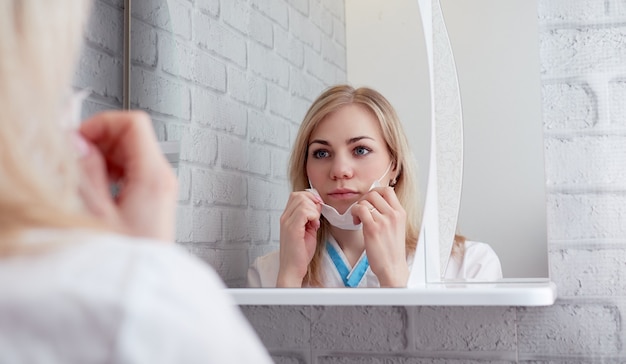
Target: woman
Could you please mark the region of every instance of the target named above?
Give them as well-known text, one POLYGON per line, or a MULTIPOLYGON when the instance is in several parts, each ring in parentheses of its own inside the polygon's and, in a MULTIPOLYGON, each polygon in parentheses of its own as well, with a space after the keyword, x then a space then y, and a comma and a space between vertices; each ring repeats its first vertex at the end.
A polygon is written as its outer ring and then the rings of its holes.
POLYGON ((150 120, 143 112, 105 112, 85 121, 78 130, 71 130, 70 84, 89 7, 85 0, 4 0, 0 5, 0 200, 0 362, 83 363, 103 362, 146 363, 175 363, 272 362, 264 348, 230 298, 225 295, 222 283, 214 272, 173 244, 177 182, 172 170, 160 151, 150 120), (115 200, 109 192, 109 182, 117 183, 121 188, 115 200))
MULTIPOLYGON (((292 192, 280 220, 280 250, 257 259, 249 269, 249 285, 255 287, 405 287, 409 276, 411 259, 415 251, 421 220, 416 186, 414 161, 400 122, 392 106, 381 94, 369 88, 353 88, 347 85, 338 85, 328 89, 312 104, 300 127, 289 164, 292 192)), ((469 279, 501 279, 500 263, 496 255, 487 244, 467 241, 461 236, 457 236, 444 278, 469 279)))

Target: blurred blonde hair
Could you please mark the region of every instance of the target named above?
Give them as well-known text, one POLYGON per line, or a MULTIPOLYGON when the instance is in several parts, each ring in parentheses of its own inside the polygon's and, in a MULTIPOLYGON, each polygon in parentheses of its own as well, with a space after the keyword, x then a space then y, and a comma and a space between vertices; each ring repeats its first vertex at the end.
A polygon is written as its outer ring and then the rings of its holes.
MULTIPOLYGON (((289 176, 293 191, 300 191, 309 187, 306 167, 309 139, 314 130, 325 117, 344 106, 355 103, 364 106, 374 114, 380 124, 383 136, 388 148, 394 167, 398 174, 396 179, 395 192, 407 215, 405 242, 407 256, 413 253, 416 247, 421 221, 420 199, 417 186, 416 164, 401 123, 394 109, 387 99, 371 88, 363 87, 356 89, 348 85, 336 85, 326 90, 313 102, 301 124, 292 152, 289 164, 289 176)), ((317 235, 317 243, 316 250, 303 282, 311 286, 321 286, 320 262, 326 239, 328 235, 329 225, 322 216, 322 223, 317 235)))
MULTIPOLYGON (((3 238, 10 234, 32 226, 56 227, 73 226, 82 219, 83 208, 78 193, 78 163, 72 163, 77 157, 70 139, 70 134, 62 118, 82 40, 83 29, 86 23, 90 6, 90 0, 5 0, 0 2, 0 166, 0 231, 3 238)), ((6 244, 0 244, 0 249, 6 250, 6 244)))

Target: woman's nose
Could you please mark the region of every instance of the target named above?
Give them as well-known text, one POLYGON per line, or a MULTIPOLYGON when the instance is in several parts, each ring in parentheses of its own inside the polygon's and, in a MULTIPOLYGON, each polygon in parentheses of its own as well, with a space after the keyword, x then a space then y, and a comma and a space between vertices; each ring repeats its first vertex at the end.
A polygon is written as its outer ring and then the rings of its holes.
POLYGON ((331 169, 331 179, 336 179, 351 178, 353 175, 354 168, 348 159, 341 157, 335 157, 331 169))

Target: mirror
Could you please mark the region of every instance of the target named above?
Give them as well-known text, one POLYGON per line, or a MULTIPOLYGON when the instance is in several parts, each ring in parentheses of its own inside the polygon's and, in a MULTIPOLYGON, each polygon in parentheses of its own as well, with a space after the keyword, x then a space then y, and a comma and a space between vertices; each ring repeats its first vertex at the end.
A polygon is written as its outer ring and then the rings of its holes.
MULTIPOLYGON (((311 102, 328 86, 346 81, 376 87, 395 105, 410 137, 421 171, 428 171, 429 140, 429 98, 428 75, 416 2, 406 0, 390 2, 350 0, 319 3, 293 3, 268 6, 258 2, 194 2, 132 0, 130 105, 150 112, 160 140, 180 140, 181 150, 178 172, 181 188, 178 213, 177 242, 215 267, 229 287, 245 287, 247 267, 255 258, 278 248, 279 218, 288 196, 287 159, 300 122, 311 102), (355 34, 357 11, 366 10, 366 3, 386 6, 385 11, 371 12, 379 21, 402 15, 402 21, 395 21, 395 42, 382 37, 382 33, 359 40, 358 34, 367 34, 377 28, 363 27, 355 34), (394 67, 383 66, 378 56, 396 54, 394 67), (360 77, 387 75, 382 82, 360 77), (377 52, 375 41, 388 48, 377 52), (396 88, 389 80, 403 81, 396 88), (398 11, 399 6, 408 6, 410 10, 398 11), (402 76, 388 76, 391 70, 402 76), (357 50, 368 54, 354 55, 357 50)), ((505 278, 547 277, 547 249, 545 229, 545 201, 543 194, 523 211, 515 203, 529 201, 525 197, 530 186, 544 189, 539 83, 536 3, 525 0, 466 1, 444 0, 441 4, 457 61, 466 135, 464 180, 458 230, 469 239, 489 243, 500 257, 505 278), (526 79, 529 88, 488 86, 478 67, 485 62, 491 75, 496 63, 504 61, 507 86, 526 79), (527 133, 506 128, 494 129, 477 122, 511 121, 512 125, 532 124, 539 127, 527 133), (487 207, 486 193, 498 191, 497 202, 514 195, 523 199, 507 202, 507 207, 487 207), (517 188, 523 176, 503 180, 520 172, 522 164, 537 174, 517 188), (541 154, 526 161, 511 162, 512 153, 522 151, 541 154), (496 97, 510 97, 497 112, 489 107, 494 89, 496 97), (490 33, 502 34, 503 45, 483 38, 490 33), (511 53, 502 52, 512 39, 527 48, 508 49, 511 53), (492 142, 507 141, 480 149, 488 132, 492 142), (532 110, 528 119, 519 118, 518 112, 532 110), (507 154, 495 148, 514 146, 507 154), (502 159, 485 164, 485 156, 502 159), (521 55, 530 60, 525 63, 514 61, 521 55), (499 12, 483 19, 487 10, 499 12), (522 135, 534 139, 520 143, 522 135), (531 260, 517 265, 520 257, 531 260), (509 77, 524 74, 517 80, 509 77)), ((428 173, 419 173, 423 197, 428 173)))
MULTIPOLYGON (((463 129, 463 179, 457 232, 470 240, 486 242, 494 249, 500 259, 504 278, 548 278, 545 186, 539 62, 537 4, 524 0, 441 0, 441 9, 449 35, 457 71, 462 109, 463 129)), ((351 83, 372 85, 390 98, 404 122, 422 171, 428 171, 429 141, 429 98, 427 65, 422 48, 408 46, 422 41, 417 1, 405 0, 386 3, 378 1, 346 0, 348 79, 351 83), (423 72, 415 71, 418 66, 423 72)), ((422 186, 426 185, 426 173, 421 173, 420 178, 422 186)))

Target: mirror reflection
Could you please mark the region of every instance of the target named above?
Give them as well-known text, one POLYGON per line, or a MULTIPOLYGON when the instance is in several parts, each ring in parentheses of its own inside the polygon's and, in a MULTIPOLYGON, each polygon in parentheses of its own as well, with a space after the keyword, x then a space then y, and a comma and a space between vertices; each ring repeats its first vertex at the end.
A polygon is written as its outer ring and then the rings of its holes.
MULTIPOLYGON (((411 151, 402 158, 414 157, 418 164, 411 178, 415 179, 417 202, 403 209, 421 215, 428 168, 430 106, 426 64, 419 13, 397 10, 405 0, 386 5, 387 13, 412 17, 397 23, 414 29, 392 39, 370 36, 351 38, 356 16, 352 9, 357 1, 314 3, 304 6, 292 3, 270 9, 257 2, 218 6, 186 2, 133 0, 131 95, 132 105, 151 112, 160 140, 180 140, 181 154, 178 172, 181 183, 176 240, 215 267, 230 287, 242 287, 248 284, 248 269, 257 258, 279 250, 281 238, 281 217, 290 204, 290 181, 288 161, 295 146, 306 147, 316 139, 335 148, 319 151, 317 157, 348 150, 346 143, 338 144, 336 127, 330 133, 299 144, 299 129, 308 109, 323 91, 334 85, 348 83, 356 87, 367 86, 380 93, 396 110, 411 151), (408 61, 413 67, 386 66, 376 55, 397 54, 396 61, 408 61), (360 78, 359 74, 384 75, 385 82, 360 78), (376 41, 388 48, 377 51, 376 41), (356 49, 370 54, 354 56, 356 49)), ((548 276, 544 273, 519 272, 516 276, 507 274, 506 252, 520 247, 468 228, 462 213, 458 231, 469 240, 488 243, 501 259, 505 278, 548 276)), ((357 188, 364 193, 376 181, 387 187, 399 173, 393 153, 383 153, 391 166, 374 164, 357 188)), ((312 175, 307 174, 307 181, 298 180, 298 191, 315 200, 314 187, 325 202, 343 214, 356 199, 346 199, 336 203, 327 199, 327 187, 308 182, 312 175)), ((338 251, 352 268, 362 261, 363 251, 344 249, 338 251)), ((406 237, 401 241, 409 248, 404 257, 405 267, 410 267, 412 249, 406 237)), ((354 214, 368 214, 370 206, 360 206, 354 214)), ((418 220, 404 227, 406 234, 420 224, 418 220)), ((544 239, 538 254, 548 254, 544 239)), ((367 149, 361 146, 355 151, 368 155, 367 149)), ((394 193, 400 202, 398 189, 396 185, 394 193)), ((368 264, 378 264, 369 257, 368 264)), ((279 267, 272 265, 277 276, 279 267)), ((443 3, 446 18, 449 12, 443 3)), ((540 210, 545 215, 545 203, 540 210)), ((304 162, 300 169, 309 168, 304 162)))
POLYGON ((546 207, 543 130, 541 103, 537 5, 535 1, 519 0, 478 0, 466 1, 442 0, 441 4, 456 62, 463 111, 464 157, 463 183, 458 226, 458 230, 469 238, 488 242, 500 256, 504 278, 548 277, 546 207))
MULTIPOLYGON (((451 0, 442 0, 441 5, 455 59, 462 103, 464 136, 463 184, 457 232, 469 240, 486 242, 494 249, 501 261, 504 278, 547 277, 547 244, 542 126, 541 122, 537 10, 536 3, 520 0, 481 0, 462 2, 451 0)), ((413 30, 420 28, 416 2, 400 1, 388 4, 371 1, 360 2, 347 0, 348 81, 376 86, 388 93, 392 102, 398 105, 399 114, 405 125, 421 171, 427 170, 428 148, 415 149, 429 142, 423 137, 431 135, 426 122, 430 116, 424 115, 430 95, 423 85, 428 84, 427 65, 420 47, 411 48, 405 45, 422 42, 422 36, 413 30)), ((425 187, 425 173, 420 173, 420 182, 425 187)))

